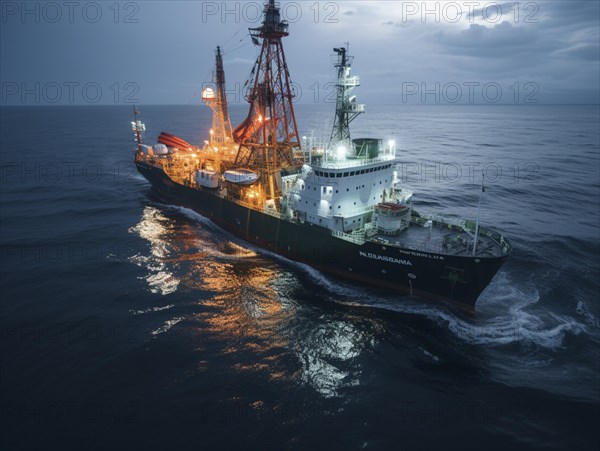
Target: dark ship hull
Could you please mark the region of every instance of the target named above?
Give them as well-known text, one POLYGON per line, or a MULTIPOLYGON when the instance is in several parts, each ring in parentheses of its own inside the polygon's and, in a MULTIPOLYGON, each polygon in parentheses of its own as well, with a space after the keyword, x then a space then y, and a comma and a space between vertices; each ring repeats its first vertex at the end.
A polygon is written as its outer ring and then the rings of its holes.
POLYGON ((295 261, 305 263, 323 272, 354 281, 394 290, 404 294, 413 294, 427 299, 452 301, 472 310, 481 293, 491 281, 503 263, 507 256, 477 258, 468 256, 455 256, 382 245, 371 241, 359 244, 335 237, 330 230, 315 225, 289 221, 252 209, 216 194, 214 190, 188 187, 175 182, 159 167, 136 161, 137 169, 165 200, 194 210, 229 232, 251 243, 295 261))

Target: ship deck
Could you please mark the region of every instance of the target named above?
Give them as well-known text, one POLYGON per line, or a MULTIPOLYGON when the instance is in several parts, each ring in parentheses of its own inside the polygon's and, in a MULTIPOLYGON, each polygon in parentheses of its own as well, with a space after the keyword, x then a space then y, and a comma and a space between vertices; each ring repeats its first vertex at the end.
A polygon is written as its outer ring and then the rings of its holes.
MULTIPOLYGON (((412 222, 408 228, 396 235, 388 235, 378 232, 370 241, 389 246, 397 246, 417 251, 456 256, 473 256, 473 250, 474 234, 456 226, 449 226, 445 224, 435 223, 431 228, 412 222)), ((487 235, 482 229, 479 234, 475 257, 499 257, 505 254, 502 245, 491 236, 487 235)))

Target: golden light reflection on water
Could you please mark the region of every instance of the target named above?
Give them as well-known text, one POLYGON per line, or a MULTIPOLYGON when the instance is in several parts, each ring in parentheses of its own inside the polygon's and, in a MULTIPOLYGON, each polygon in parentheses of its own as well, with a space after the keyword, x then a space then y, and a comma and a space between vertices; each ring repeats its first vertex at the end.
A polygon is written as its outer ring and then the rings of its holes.
POLYGON ((289 337, 281 333, 284 325, 294 317, 296 309, 292 304, 283 305, 273 283, 278 276, 276 272, 269 268, 212 261, 202 268, 202 280, 205 284, 205 288, 214 291, 215 295, 203 305, 213 308, 198 315, 206 326, 205 332, 226 343, 222 351, 225 354, 233 355, 250 351, 254 356, 260 356, 260 360, 250 363, 237 363, 234 367, 240 371, 273 370, 268 372, 270 379, 278 379, 283 375, 283 371, 278 371, 273 367, 277 362, 274 356, 288 352, 290 345, 289 337))
MULTIPOLYGON (((143 262, 148 269, 146 281, 151 292, 169 296, 169 302, 177 304, 171 297, 177 292, 177 296, 198 293, 202 299, 197 302, 196 313, 187 316, 185 324, 212 347, 220 347, 219 354, 233 360, 231 367, 241 373, 262 373, 271 381, 295 381, 301 385, 309 385, 324 397, 336 396, 341 388, 358 385, 361 374, 360 357, 364 350, 375 345, 371 327, 358 327, 357 324, 371 321, 364 318, 339 318, 340 314, 325 314, 316 305, 296 300, 307 296, 298 277, 272 260, 232 241, 222 232, 207 230, 195 222, 167 218, 156 208, 147 206, 139 223, 130 230, 150 243, 150 255, 137 257, 138 263, 143 262)), ((182 321, 183 317, 176 316, 154 331, 155 335, 165 332, 182 321)), ((198 367, 200 372, 210 368, 211 363, 203 360, 198 367)))
POLYGON ((140 254, 130 257, 132 261, 140 266, 146 267, 148 271, 145 279, 151 292, 166 295, 176 291, 180 282, 178 278, 169 270, 165 261, 169 254, 169 241, 168 236, 171 228, 170 221, 160 213, 157 209, 150 207, 145 207, 141 221, 129 230, 130 233, 136 233, 142 238, 146 240, 150 243, 150 255, 145 256, 140 254))

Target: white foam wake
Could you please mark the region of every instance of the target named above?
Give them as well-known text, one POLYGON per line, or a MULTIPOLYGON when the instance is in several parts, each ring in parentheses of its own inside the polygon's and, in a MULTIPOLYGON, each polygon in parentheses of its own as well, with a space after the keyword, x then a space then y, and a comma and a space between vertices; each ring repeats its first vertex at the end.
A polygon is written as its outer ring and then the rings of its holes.
POLYGON ((156 336, 156 335, 167 332, 170 329, 175 325, 184 319, 183 317, 177 317, 167 321, 159 328, 151 332, 151 334, 156 336))
POLYGON ((157 312, 170 309, 174 307, 174 304, 168 304, 170 305, 163 306, 151 307, 141 310, 130 310, 130 312, 134 315, 140 315, 148 313, 157 312))

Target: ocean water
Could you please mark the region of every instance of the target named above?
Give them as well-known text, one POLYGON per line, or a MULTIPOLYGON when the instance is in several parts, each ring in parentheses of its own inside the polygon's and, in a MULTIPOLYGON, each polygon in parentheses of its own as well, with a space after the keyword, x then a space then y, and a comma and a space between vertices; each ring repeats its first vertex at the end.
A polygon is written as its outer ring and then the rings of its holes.
MULTIPOLYGON (((1 109, 0 237, 1 247, 0 424, 2 449, 452 449, 469 450, 542 449, 573 450, 598 449, 600 412, 600 214, 600 116, 598 106, 374 106, 353 124, 353 136, 378 136, 396 141, 400 179, 415 191, 414 208, 453 218, 475 219, 482 171, 485 175, 480 222, 507 235, 516 249, 478 301, 475 315, 468 316, 445 305, 340 281, 252 246, 224 232, 193 211, 162 202, 134 169, 130 107, 7 107, 1 109)), ((210 125, 210 113, 202 106, 140 106, 150 143, 164 130, 200 145, 210 125)), ((303 135, 326 136, 332 105, 299 106, 296 114, 303 135)), ((232 108, 233 123, 244 117, 243 107, 232 108)))

